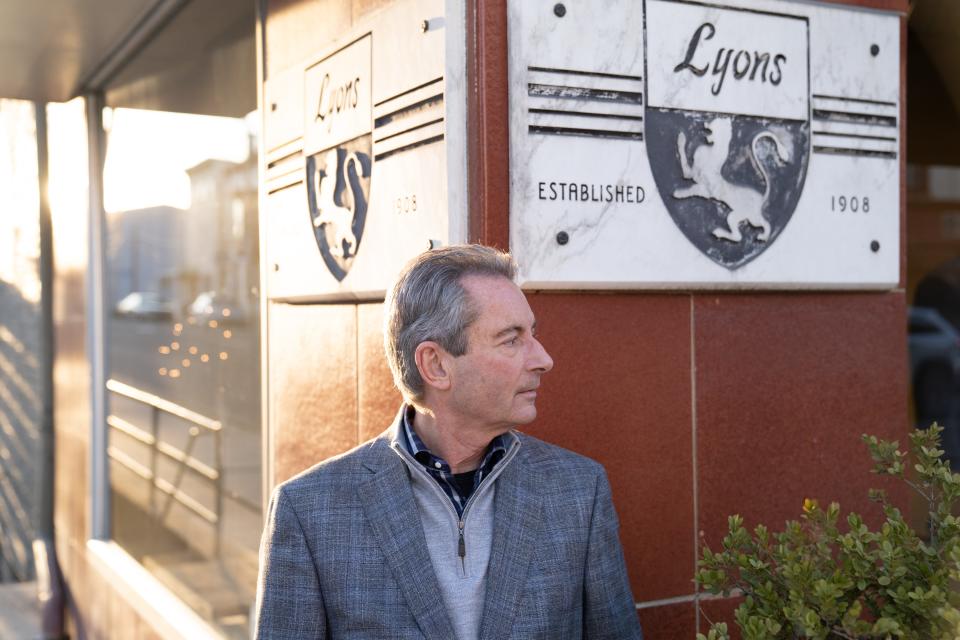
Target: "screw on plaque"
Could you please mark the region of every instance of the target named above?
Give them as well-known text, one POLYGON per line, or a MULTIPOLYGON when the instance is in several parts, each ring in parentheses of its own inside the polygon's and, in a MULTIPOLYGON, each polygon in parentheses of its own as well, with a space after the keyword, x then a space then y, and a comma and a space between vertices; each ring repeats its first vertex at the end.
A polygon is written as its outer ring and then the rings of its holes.
POLYGON ((558 3, 554 5, 553 11, 556 16, 561 18, 565 16, 566 12, 566 8, 564 4, 558 3))
POLYGON ((422 33, 426 33, 429 29, 429 21, 427 20, 423 20, 420 25, 420 29, 422 33))
POLYGON ((872 56, 876 57, 879 54, 880 50, 879 46, 876 44, 872 44, 870 48, 870 52, 872 56))
POLYGON ((270 108, 272 112, 275 112, 277 110, 278 106, 279 105, 275 102, 271 102, 270 108))
POLYGON ((557 232, 556 239, 557 243, 561 245, 566 245, 569 241, 569 237, 568 233, 564 231, 557 232))
POLYGON ((875 253, 879 251, 880 247, 880 243, 878 241, 874 240, 870 243, 870 247, 871 251, 875 253))

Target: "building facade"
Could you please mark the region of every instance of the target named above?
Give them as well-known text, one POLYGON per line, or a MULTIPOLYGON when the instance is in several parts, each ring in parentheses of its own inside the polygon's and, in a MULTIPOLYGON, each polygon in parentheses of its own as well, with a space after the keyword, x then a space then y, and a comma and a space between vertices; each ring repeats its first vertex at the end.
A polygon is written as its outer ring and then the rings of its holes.
MULTIPOLYGON (((912 425, 937 419, 960 434, 960 353, 954 359, 951 264, 960 253, 956 156, 941 143, 957 135, 960 79, 948 67, 955 53, 939 24, 960 28, 960 19, 934 0, 643 2, 376 0, 130 2, 101 45, 75 79, 58 89, 8 86, 7 95, 50 103, 42 113, 52 229, 52 322, 53 530, 71 636, 97 638, 248 638, 264 503, 274 485, 385 430, 400 403, 382 352, 383 291, 404 260, 430 247, 470 240, 513 250, 521 264, 521 280, 556 368, 545 378, 532 434, 597 459, 609 473, 639 617, 649 638, 691 638, 711 620, 728 618, 736 601, 703 597, 692 580, 703 544, 717 547, 732 513, 776 527, 811 497, 871 514, 866 490, 876 485, 859 434, 901 439, 912 425), (926 330, 947 339, 928 349, 916 338, 926 330)), ((27 313, 3 302, 0 330, 27 313)), ((43 421, 27 415, 0 436, 43 421)), ((7 377, 3 389, 34 388, 7 377)))

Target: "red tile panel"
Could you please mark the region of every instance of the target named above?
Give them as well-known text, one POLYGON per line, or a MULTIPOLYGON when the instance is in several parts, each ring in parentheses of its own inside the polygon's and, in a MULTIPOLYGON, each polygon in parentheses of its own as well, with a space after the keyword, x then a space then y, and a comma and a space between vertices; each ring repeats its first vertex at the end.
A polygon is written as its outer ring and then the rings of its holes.
POLYGON ((645 638, 660 640, 693 640, 696 635, 696 610, 693 602, 681 603, 640 609, 638 613, 645 638))
POLYGON ((395 386, 384 354, 382 325, 383 319, 383 303, 373 303, 359 305, 357 309, 358 317, 358 386, 359 408, 359 440, 364 441, 381 433, 390 423, 395 416, 402 401, 401 395, 395 386))
POLYGON ((357 406, 356 305, 302 305, 270 304, 269 363, 269 403, 270 426, 274 448, 274 481, 279 482, 324 459, 357 445, 357 406))
POLYGON ((543 343, 555 362, 555 368, 544 377, 538 401, 539 417, 526 431, 600 461, 608 471, 621 523, 621 532, 635 597, 639 602, 691 594, 694 553, 690 387, 690 301, 689 296, 609 294, 530 294, 543 343))
POLYGON ((902 440, 908 428, 905 306, 903 292, 862 294, 699 295, 695 297, 696 423, 700 526, 709 545, 718 547, 729 514, 741 513, 749 525, 762 522, 779 531, 785 520, 798 518, 804 497, 816 498, 823 504, 839 500, 842 509, 879 516, 879 509, 865 499, 869 487, 899 488, 869 473, 871 462, 859 436, 864 432, 902 440))

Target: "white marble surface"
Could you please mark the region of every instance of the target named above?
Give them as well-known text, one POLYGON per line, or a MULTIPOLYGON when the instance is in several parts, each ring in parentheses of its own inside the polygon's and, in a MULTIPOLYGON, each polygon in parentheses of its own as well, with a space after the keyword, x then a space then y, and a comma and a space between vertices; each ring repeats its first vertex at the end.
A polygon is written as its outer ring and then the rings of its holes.
MULTIPOLYGON (((269 298, 282 301, 318 301, 380 298, 403 262, 431 245, 464 242, 467 233, 465 112, 466 108, 464 7, 453 0, 400 0, 375 13, 333 43, 328 43, 296 69, 286 71, 276 83, 267 83, 267 99, 301 95, 303 119, 296 132, 288 132, 288 121, 274 126, 285 128, 283 136, 264 135, 284 145, 268 156, 264 220, 269 298), (326 265, 313 233, 303 169, 305 157, 344 145, 368 149, 373 161, 369 171, 368 204, 363 232, 346 275, 339 281, 326 265), (356 107, 342 112, 328 124, 315 119, 320 83, 328 73, 335 88, 359 77, 356 107), (422 98, 429 103, 416 108, 422 98), (298 157, 286 155, 292 149, 298 157)), ((282 104, 288 114, 298 111, 282 104)))
POLYGON ((510 0, 508 4, 511 139, 511 248, 520 263, 525 288, 887 288, 897 285, 900 270, 900 24, 898 15, 805 2, 738 0, 706 5, 650 0, 605 2, 603 9, 566 1, 567 14, 554 15, 555 1, 510 0), (670 214, 679 204, 690 203, 686 215, 696 214, 702 205, 745 211, 740 227, 746 237, 737 243, 714 234, 727 228, 721 223, 709 223, 702 246, 726 249, 749 247, 748 259, 725 262, 698 247, 670 214), (684 113, 687 121, 713 125, 721 145, 686 147, 690 178, 668 186, 663 165, 679 176, 682 170, 677 144, 663 144, 679 137, 648 112, 684 113), (741 55, 739 80, 732 69, 738 51, 780 53, 782 79, 776 86, 758 70, 752 82, 741 55), (692 37, 699 25, 712 24, 712 38, 702 38, 691 61, 698 70, 710 65, 704 76, 675 70, 685 59, 692 37), (722 136, 730 122, 743 123, 742 115, 756 116, 740 143, 730 143, 729 154, 712 155, 727 139, 722 136), (607 188, 639 186, 645 197, 639 202, 606 201, 607 188), (719 77, 714 72, 719 48, 734 50, 719 94, 710 93, 719 77), (778 219, 767 242, 756 240, 762 232, 758 210, 778 219), (724 157, 743 160, 736 171, 757 176, 737 186, 724 157), (563 182, 589 199, 549 199, 563 182), (771 188, 792 192, 779 200, 765 190, 763 177, 769 171, 771 188), (803 179, 795 189, 783 186, 787 174, 803 179), (751 215, 746 204, 762 199, 751 215), (596 91, 614 91, 617 101, 596 91), (773 166, 790 169, 774 175, 773 166))
POLYGON ((748 113, 772 117, 805 119, 808 105, 807 20, 801 17, 786 20, 783 16, 740 11, 660 0, 646 0, 647 42, 647 103, 656 106, 725 113, 748 113), (678 72, 673 61, 686 66, 678 72))

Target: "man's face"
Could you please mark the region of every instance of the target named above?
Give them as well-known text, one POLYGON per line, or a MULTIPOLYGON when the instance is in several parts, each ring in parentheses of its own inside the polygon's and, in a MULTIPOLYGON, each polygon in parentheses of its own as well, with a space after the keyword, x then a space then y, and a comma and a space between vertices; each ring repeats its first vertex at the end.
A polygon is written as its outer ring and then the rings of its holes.
POLYGON ((534 316, 522 291, 507 278, 486 276, 465 276, 461 282, 479 315, 467 331, 468 345, 466 353, 451 360, 451 407, 464 418, 485 430, 501 432, 534 420, 536 416, 535 403, 541 375, 552 368, 554 363, 536 337, 534 316))

